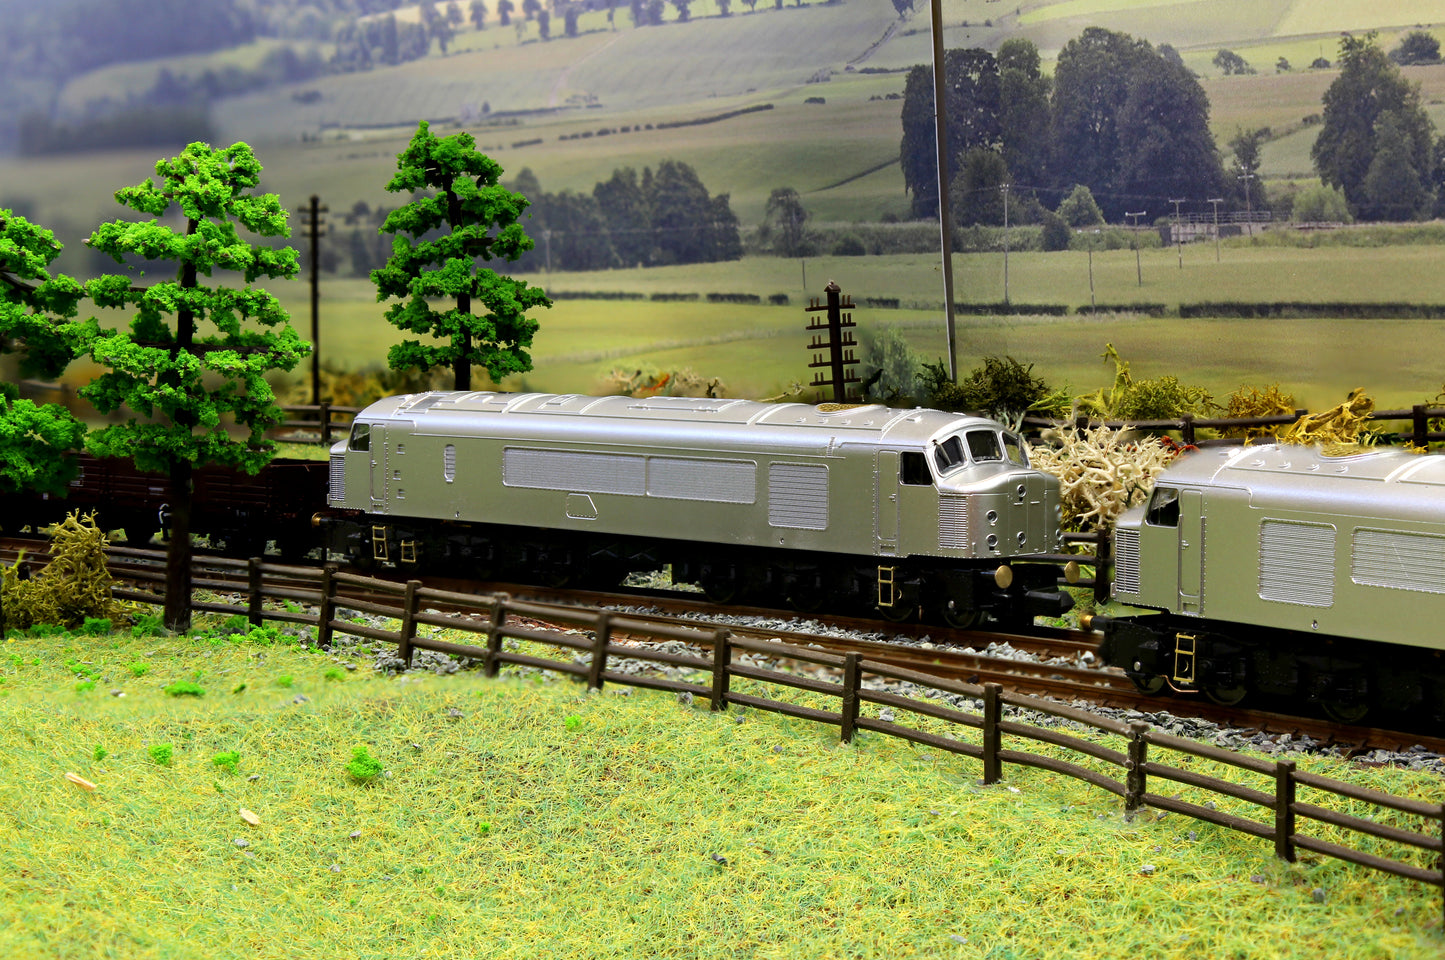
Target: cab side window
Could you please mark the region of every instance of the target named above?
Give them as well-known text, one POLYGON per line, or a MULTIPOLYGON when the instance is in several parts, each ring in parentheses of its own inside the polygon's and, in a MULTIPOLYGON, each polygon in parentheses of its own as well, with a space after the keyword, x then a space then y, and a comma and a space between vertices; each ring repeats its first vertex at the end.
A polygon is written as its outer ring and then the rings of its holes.
POLYGON ((906 485, 931 485, 933 481, 927 465, 925 455, 920 452, 902 452, 900 460, 900 483, 906 485))
POLYGON ((1164 487, 1156 487, 1152 495, 1146 515, 1146 520, 1149 524, 1158 526, 1177 527, 1179 522, 1180 510, 1178 490, 1164 487))
POLYGON ((1030 464, 1021 438, 1014 434, 1004 433, 1003 438, 1006 458, 1017 465, 1026 467, 1030 464))
POLYGON ((370 447, 370 424, 364 423, 354 423, 349 440, 348 449, 352 451, 368 451, 370 447))

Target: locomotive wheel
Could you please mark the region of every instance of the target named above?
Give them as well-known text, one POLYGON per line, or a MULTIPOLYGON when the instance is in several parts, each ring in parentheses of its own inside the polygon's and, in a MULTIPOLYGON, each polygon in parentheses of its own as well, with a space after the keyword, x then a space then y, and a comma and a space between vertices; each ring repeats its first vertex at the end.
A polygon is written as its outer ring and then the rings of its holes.
POLYGON ((966 630, 973 629, 980 621, 982 614, 977 608, 959 606, 953 601, 947 601, 942 608, 941 615, 945 624, 955 629, 966 630))
POLYGON ((735 601, 739 597, 740 589, 737 580, 721 576, 709 575, 702 578, 700 584, 704 596, 711 602, 719 604, 727 604, 735 601))
POLYGON ((912 619, 918 610, 917 603, 898 603, 890 607, 876 606, 878 612, 882 618, 890 622, 901 623, 912 619))
POLYGON ((1161 693, 1165 687, 1166 683, 1165 678, 1159 675, 1130 672, 1126 674, 1140 693, 1151 696, 1161 693))
POLYGON ((1204 684, 1202 689, 1206 697, 1211 701, 1222 706, 1236 706, 1247 696, 1248 690, 1243 685, 1227 686, 1216 683, 1204 684))
POLYGON ((1355 725, 1362 721, 1369 713, 1369 705, 1367 701, 1360 699, 1347 699, 1339 697, 1326 697, 1321 702, 1321 707, 1326 716, 1334 722, 1346 725, 1355 725))

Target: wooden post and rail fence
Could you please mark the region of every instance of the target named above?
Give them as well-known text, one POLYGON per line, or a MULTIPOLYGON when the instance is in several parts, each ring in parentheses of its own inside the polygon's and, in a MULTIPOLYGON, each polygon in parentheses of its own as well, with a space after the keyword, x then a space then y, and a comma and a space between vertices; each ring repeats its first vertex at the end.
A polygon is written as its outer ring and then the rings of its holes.
MULTIPOLYGON (((220 593, 221 597, 191 600, 192 611, 244 616, 253 625, 276 621, 315 627, 322 648, 340 633, 396 646, 397 656, 409 663, 416 649, 476 659, 491 678, 505 666, 531 667, 571 677, 596 691, 609 683, 691 694, 718 710, 741 705, 838 727, 845 744, 864 731, 898 738, 979 761, 983 784, 998 783, 1007 765, 1036 768, 1082 781, 1120 798, 1127 818, 1147 808, 1183 815, 1273 843, 1275 855, 1292 863, 1303 850, 1440 888, 1445 903, 1445 805, 1386 794, 1297 769, 1295 760, 1253 757, 1039 698, 1006 692, 998 685, 950 681, 849 653, 841 655, 783 643, 733 636, 727 628, 636 620, 623 613, 583 609, 561 612, 497 595, 474 595, 344 573, 331 564, 319 569, 204 556, 196 559, 193 588, 220 593), (608 660, 617 656, 696 671, 697 680, 609 671, 608 660), (1217 763, 1255 778, 1254 786, 1184 767, 1175 754, 1217 763), (643 648, 615 641, 620 634, 711 649, 704 655, 643 648), (1116 746, 1027 720, 1030 715, 1072 722, 1121 742, 1116 746), (764 664, 780 660, 837 670, 837 681, 798 674, 764 664), (424 626, 479 635, 479 644, 452 642, 418 632, 424 626), (525 641, 558 651, 565 660, 522 651, 505 641, 525 641), (863 713, 865 704, 909 714, 915 724, 863 713), (1224 799, 1225 810, 1170 789, 1179 786, 1224 799), (889 682, 916 684, 929 699, 889 691, 889 682), (776 687, 801 691, 813 704, 775 698, 776 687), (517 617, 574 627, 582 633, 519 624, 517 617), (397 623, 395 627, 344 617, 343 609, 397 623), (1302 831, 1321 825, 1334 829, 1328 838, 1302 831), (1052 749, 1035 753, 1014 745, 1031 743, 1052 749), (1366 837, 1364 850, 1345 841, 1366 837), (752 682, 748 690, 733 689, 736 681, 752 682), (440 606, 455 608, 460 614, 441 614, 440 606), (286 601, 312 609, 277 607, 286 601)), ((110 547, 113 574, 134 582, 164 584, 163 553, 110 547)), ((161 593, 114 587, 116 599, 160 606, 161 593)))

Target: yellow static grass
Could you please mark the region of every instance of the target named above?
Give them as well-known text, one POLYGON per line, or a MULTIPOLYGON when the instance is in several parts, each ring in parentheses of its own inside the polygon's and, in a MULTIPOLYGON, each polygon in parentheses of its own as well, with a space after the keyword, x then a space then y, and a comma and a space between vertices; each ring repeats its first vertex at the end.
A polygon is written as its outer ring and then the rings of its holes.
MULTIPOLYGON (((1335 863, 1277 864, 1268 845, 1180 818, 1124 824, 1116 802, 1087 786, 1037 772, 1007 767, 1005 785, 980 788, 976 763, 869 733, 843 748, 834 729, 752 711, 715 715, 666 695, 614 689, 589 697, 570 684, 466 676, 396 680, 356 672, 340 683, 322 679, 331 657, 285 648, 154 640, 45 640, 14 642, 0 689, 0 906, 13 921, 0 931, 0 956, 167 957, 1101 957, 1105 956, 1428 957, 1440 952, 1439 899, 1427 888, 1335 863), (353 746, 365 744, 389 774, 370 787, 351 783, 342 771, 353 746), (103 671, 96 692, 76 694, 63 663, 78 656, 103 671), (208 689, 204 699, 164 697, 159 686, 192 678, 208 689), (171 767, 153 765, 144 750, 157 741, 176 745, 171 767), (217 750, 239 751, 235 776, 209 763, 217 750), (70 769, 98 784, 91 794, 64 780, 70 769), (140 658, 152 666, 140 680, 123 668, 140 658)), ((1438 792, 1438 778, 1376 770, 1373 785, 1438 792)))

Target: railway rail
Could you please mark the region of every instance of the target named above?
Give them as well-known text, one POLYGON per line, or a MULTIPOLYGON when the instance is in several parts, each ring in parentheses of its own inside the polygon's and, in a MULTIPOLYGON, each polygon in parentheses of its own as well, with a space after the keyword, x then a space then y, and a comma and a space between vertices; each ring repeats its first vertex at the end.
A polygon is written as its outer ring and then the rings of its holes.
MULTIPOLYGON (((657 590, 617 592, 547 588, 519 584, 428 578, 424 585, 445 591, 477 595, 502 594, 525 600, 544 627, 548 610, 562 623, 582 609, 622 610, 632 625, 725 627, 733 637, 778 641, 837 654, 858 653, 873 661, 937 678, 973 684, 994 683, 1017 693, 1144 714, 1165 714, 1292 740, 1308 739, 1353 757, 1379 750, 1397 752, 1414 748, 1445 756, 1445 739, 1416 731, 1352 726, 1265 709, 1218 705, 1201 698, 1166 698, 1142 694, 1120 670, 1098 666, 1092 653, 1098 638, 1083 631, 1041 627, 1030 633, 954 629, 942 625, 904 624, 853 617, 816 615, 803 619, 791 611, 757 607, 720 607, 695 594, 657 590)), ((164 581, 162 552, 109 547, 113 575, 123 583, 151 588, 164 581)), ((233 570, 208 568, 208 554, 196 554, 197 589, 245 594, 249 583, 233 570)), ((46 561, 44 539, 0 538, 0 562, 11 564, 22 549, 37 571, 46 561)), ((353 587, 338 588, 338 597, 365 603, 378 599, 353 587)), ((613 638, 626 642, 628 632, 619 629, 613 638)))

